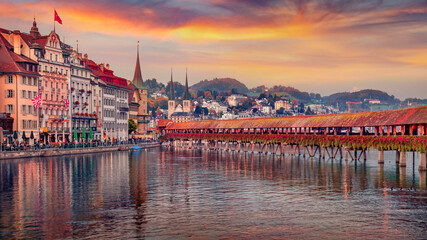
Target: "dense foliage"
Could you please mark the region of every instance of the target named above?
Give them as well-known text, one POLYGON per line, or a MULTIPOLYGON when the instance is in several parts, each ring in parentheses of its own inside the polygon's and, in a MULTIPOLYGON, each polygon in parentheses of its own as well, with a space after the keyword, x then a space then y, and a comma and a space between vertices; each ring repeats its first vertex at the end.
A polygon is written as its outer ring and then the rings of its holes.
POLYGON ((199 133, 195 134, 189 133, 169 133, 163 139, 177 139, 186 140, 190 139, 197 140, 207 140, 230 141, 235 142, 237 141, 246 142, 279 144, 284 143, 292 145, 317 146, 324 146, 328 147, 332 146, 337 147, 347 147, 355 149, 368 149, 372 147, 378 150, 390 150, 426 152, 427 148, 427 137, 423 136, 348 136, 320 135, 304 135, 282 134, 227 134, 221 133, 217 134, 199 133))

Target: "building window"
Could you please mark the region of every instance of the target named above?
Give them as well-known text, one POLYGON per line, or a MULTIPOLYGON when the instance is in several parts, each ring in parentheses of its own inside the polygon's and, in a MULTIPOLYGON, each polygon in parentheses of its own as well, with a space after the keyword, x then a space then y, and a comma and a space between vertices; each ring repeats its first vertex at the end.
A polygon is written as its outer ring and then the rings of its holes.
POLYGON ((26 98, 26 91, 24 90, 22 90, 22 97, 20 98, 26 98))
POLYGON ((50 53, 50 59, 52 62, 52 53, 50 53))
POLYGON ((13 76, 11 75, 9 75, 7 79, 8 79, 7 82, 7 83, 12 84, 13 82, 13 76))
POLYGON ((45 100, 48 100, 48 94, 45 94, 45 100))
POLYGON ((37 86, 37 78, 34 78, 33 81, 33 85, 36 86, 37 86))
POLYGON ((22 129, 26 129, 26 121, 24 120, 22 120, 22 129))
POLYGON ((56 63, 58 60, 58 55, 56 53, 55 58, 56 63))
POLYGON ((46 65, 44 70, 47 72, 47 67, 46 65))
POLYGON ((22 106, 22 114, 26 114, 26 105, 22 105, 21 108, 22 106))
POLYGON ((53 72, 53 67, 50 67, 50 72, 53 72))
POLYGON ((8 91, 7 89, 7 98, 13 98, 14 96, 13 97, 14 93, 13 95, 14 91, 9 89, 8 91))
POLYGON ((22 84, 26 84, 26 77, 24 76, 22 76, 22 81, 21 82, 22 84))
POLYGON ((6 112, 9 113, 13 114, 14 112, 14 105, 9 104, 7 105, 6 106, 6 112))

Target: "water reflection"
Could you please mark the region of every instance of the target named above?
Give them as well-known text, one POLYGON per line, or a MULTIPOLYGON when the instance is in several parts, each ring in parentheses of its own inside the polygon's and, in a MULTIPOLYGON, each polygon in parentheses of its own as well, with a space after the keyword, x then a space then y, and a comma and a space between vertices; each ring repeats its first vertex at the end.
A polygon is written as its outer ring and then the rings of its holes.
MULTIPOLYGON (((175 151, 158 149, 138 152, 113 152, 100 154, 53 158, 0 161, 0 238, 83 238, 87 237, 110 238, 148 238, 152 237, 175 238, 230 238, 243 237, 270 238, 287 236, 291 238, 326 238, 332 236, 343 238, 407 237, 415 238, 424 236, 427 216, 426 173, 415 171, 414 167, 400 168, 397 164, 387 162, 378 166, 375 160, 361 161, 327 160, 315 158, 289 157, 244 153, 195 151, 175 151)), ((375 159, 376 153, 372 153, 368 158, 375 159)))

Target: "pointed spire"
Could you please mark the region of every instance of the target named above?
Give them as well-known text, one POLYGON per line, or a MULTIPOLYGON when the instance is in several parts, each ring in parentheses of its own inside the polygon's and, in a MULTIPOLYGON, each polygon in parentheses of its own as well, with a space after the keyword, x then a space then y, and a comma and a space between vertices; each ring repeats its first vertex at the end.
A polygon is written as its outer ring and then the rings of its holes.
POLYGON ((77 55, 79 51, 78 49, 79 45, 78 40, 76 40, 77 48, 77 55))
POLYGON ((174 86, 173 81, 172 66, 171 68, 171 74, 170 89, 170 95, 169 100, 175 100, 174 93, 174 86))
POLYGON ((135 71, 133 80, 133 84, 139 89, 145 89, 143 80, 140 66, 139 53, 139 42, 138 40, 137 49, 137 57, 135 71))
POLYGON ((189 93, 188 84, 188 80, 187 67, 186 70, 186 76, 185 89, 184 100, 189 100, 189 93))

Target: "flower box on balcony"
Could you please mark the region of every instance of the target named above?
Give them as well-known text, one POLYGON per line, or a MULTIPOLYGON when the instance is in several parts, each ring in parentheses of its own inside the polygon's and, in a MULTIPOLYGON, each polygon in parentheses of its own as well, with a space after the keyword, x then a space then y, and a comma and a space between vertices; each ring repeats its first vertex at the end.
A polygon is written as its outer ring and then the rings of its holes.
POLYGON ((80 104, 79 101, 76 101, 75 104, 78 105, 80 104))
POLYGON ((85 113, 85 116, 89 116, 88 113, 85 113))
POLYGON ((80 92, 84 93, 86 91, 84 89, 80 89, 80 92))
POLYGON ((92 91, 90 90, 86 93, 91 94, 92 94, 92 91))
POLYGON ((88 103, 86 102, 85 101, 84 105, 88 106, 88 103))
POLYGON ((71 91, 74 91, 76 89, 73 87, 71 87, 71 91))
POLYGON ((75 114, 78 116, 81 114, 77 113, 75 114))

